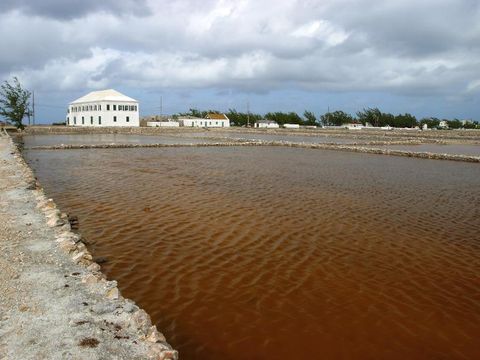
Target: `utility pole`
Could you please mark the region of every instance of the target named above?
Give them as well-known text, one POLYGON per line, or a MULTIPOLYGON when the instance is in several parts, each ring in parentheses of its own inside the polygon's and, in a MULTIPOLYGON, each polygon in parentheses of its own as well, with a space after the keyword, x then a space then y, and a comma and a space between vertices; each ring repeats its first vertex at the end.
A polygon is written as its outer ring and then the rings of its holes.
POLYGON ((32 117, 33 125, 35 125, 35 102, 34 91, 32 91, 32 117))
POLYGON ((163 96, 160 96, 160 117, 162 117, 163 113, 163 96))
POLYGON ((250 110, 249 106, 249 102, 247 99, 247 129, 249 126, 249 116, 250 110))

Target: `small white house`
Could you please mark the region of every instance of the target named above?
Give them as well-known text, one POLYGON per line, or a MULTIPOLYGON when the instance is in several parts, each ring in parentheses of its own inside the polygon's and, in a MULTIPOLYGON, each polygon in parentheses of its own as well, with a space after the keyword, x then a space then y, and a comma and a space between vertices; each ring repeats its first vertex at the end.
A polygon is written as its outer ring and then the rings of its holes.
POLYGON ((255 123, 255 128, 272 128, 276 129, 280 127, 279 126, 277 122, 270 120, 260 120, 255 123))
POLYGON ((180 126, 187 127, 200 127, 209 128, 214 127, 218 128, 225 127, 230 127, 230 121, 225 114, 208 114, 205 118, 201 118, 188 116, 178 118, 178 122, 180 123, 180 126))
POLYGON ((94 91, 70 103, 67 111, 66 124, 70 126, 112 126, 135 127, 139 127, 139 106, 138 101, 120 93, 114 89, 94 91))
POLYGON ((448 123, 446 120, 441 120, 438 126, 438 127, 443 129, 447 129, 449 128, 448 123))
POLYGON ((287 123, 282 125, 284 126, 282 127, 289 129, 299 129, 300 127, 300 125, 298 124, 291 124, 287 123))

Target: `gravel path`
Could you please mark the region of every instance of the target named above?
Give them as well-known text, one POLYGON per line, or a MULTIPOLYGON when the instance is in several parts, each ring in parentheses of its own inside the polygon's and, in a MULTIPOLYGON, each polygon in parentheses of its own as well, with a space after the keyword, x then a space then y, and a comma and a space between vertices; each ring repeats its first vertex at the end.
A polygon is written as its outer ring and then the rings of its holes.
POLYGON ((34 179, 8 137, 1 135, 0 140, 0 359, 177 359, 177 353, 165 342, 165 338, 151 324, 149 316, 132 302, 123 298, 119 293, 115 282, 106 280, 82 243, 80 236, 72 233, 53 203, 45 198, 41 189, 36 189, 34 179))

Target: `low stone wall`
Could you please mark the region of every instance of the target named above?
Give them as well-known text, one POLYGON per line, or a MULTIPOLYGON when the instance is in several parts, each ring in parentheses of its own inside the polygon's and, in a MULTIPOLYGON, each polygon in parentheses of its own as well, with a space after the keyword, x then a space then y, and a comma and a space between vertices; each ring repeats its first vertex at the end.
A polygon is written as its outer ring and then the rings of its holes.
MULTIPOLYGON (((162 360, 178 360, 178 352, 169 345, 164 337, 152 323, 148 314, 137 306, 133 301, 123 298, 118 288, 116 281, 108 281, 101 271, 100 265, 95 263, 84 242, 82 236, 72 231, 67 215, 58 208, 54 201, 46 196, 43 189, 36 179, 33 172, 23 158, 21 152, 14 143, 11 138, 2 133, 0 141, 10 141, 10 153, 14 158, 18 166, 17 172, 21 172, 24 181, 18 186, 25 186, 19 190, 31 192, 36 202, 36 207, 45 217, 45 226, 54 231, 56 247, 70 259, 72 276, 68 280, 77 282, 75 286, 82 290, 82 296, 90 297, 89 301, 80 304, 80 309, 90 304, 96 304, 92 309, 86 310, 85 317, 75 322, 72 326, 86 326, 90 324, 97 333, 103 334, 109 331, 109 325, 115 336, 106 348, 112 349, 119 348, 119 353, 107 354, 108 358, 128 359, 120 355, 125 352, 125 347, 135 348, 135 358, 162 360)), ((58 354, 51 354, 48 358, 62 358, 61 352, 65 353, 68 349, 58 347, 58 354)), ((86 343, 79 346, 95 347, 94 339, 87 339, 86 343)), ((55 294, 51 293, 51 302, 56 302, 55 294)), ((30 358, 37 358, 35 354, 30 358)), ((69 309, 63 309, 68 313, 69 309)), ((30 236, 40 236, 34 234, 30 236)))
POLYGON ((207 131, 213 133, 217 132, 266 134, 287 136, 291 135, 296 136, 313 136, 338 137, 352 139, 374 139, 377 141, 383 141, 399 139, 415 139, 423 142, 452 141, 471 142, 480 143, 480 130, 444 130, 440 131, 434 130, 429 131, 396 129, 391 131, 379 130, 365 130, 327 129, 322 128, 314 129, 265 129, 234 127, 224 128, 192 128, 188 127, 174 128, 146 127, 78 127, 56 126, 29 126, 24 130, 23 134, 125 134, 148 135, 177 134, 179 135, 202 131, 207 131))
POLYGON ((391 142, 377 142, 367 145, 363 144, 355 145, 344 145, 332 143, 322 144, 315 144, 301 143, 282 141, 265 141, 237 140, 237 141, 210 143, 171 144, 153 143, 155 144, 95 144, 73 145, 38 146, 29 148, 33 150, 57 150, 80 149, 104 149, 127 148, 161 148, 184 147, 222 147, 245 146, 279 146, 301 148, 330 150, 356 152, 360 153, 397 156, 421 158, 423 159, 446 160, 470 162, 480 163, 480 157, 466 155, 448 154, 442 154, 426 152, 418 152, 367 147, 374 145, 391 145, 391 142))

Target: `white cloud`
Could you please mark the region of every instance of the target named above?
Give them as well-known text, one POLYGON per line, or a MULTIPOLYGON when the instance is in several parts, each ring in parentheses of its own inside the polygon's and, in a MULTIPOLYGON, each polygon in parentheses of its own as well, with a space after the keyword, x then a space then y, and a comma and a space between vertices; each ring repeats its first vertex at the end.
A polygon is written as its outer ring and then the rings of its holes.
POLYGON ((343 0, 339 1, 209 0, 147 1, 142 3, 142 11, 132 11, 132 0, 119 0, 114 12, 107 12, 103 6, 89 13, 63 13, 36 6, 28 6, 29 1, 25 0, 16 9, 14 1, 0 15, 0 33, 9 35, 0 37, 0 46, 4 49, 0 62, 0 76, 5 77, 15 73, 42 87, 54 89, 96 88, 124 84, 145 88, 159 87, 196 88, 206 87, 263 90, 297 88, 327 91, 383 91, 405 93, 440 93, 457 92, 460 87, 469 92, 478 87, 478 71, 477 60, 480 54, 480 8, 478 3, 470 0, 427 0, 421 3, 411 0, 393 0, 385 3, 371 0, 343 0), (445 21, 446 12, 450 18, 445 21))

